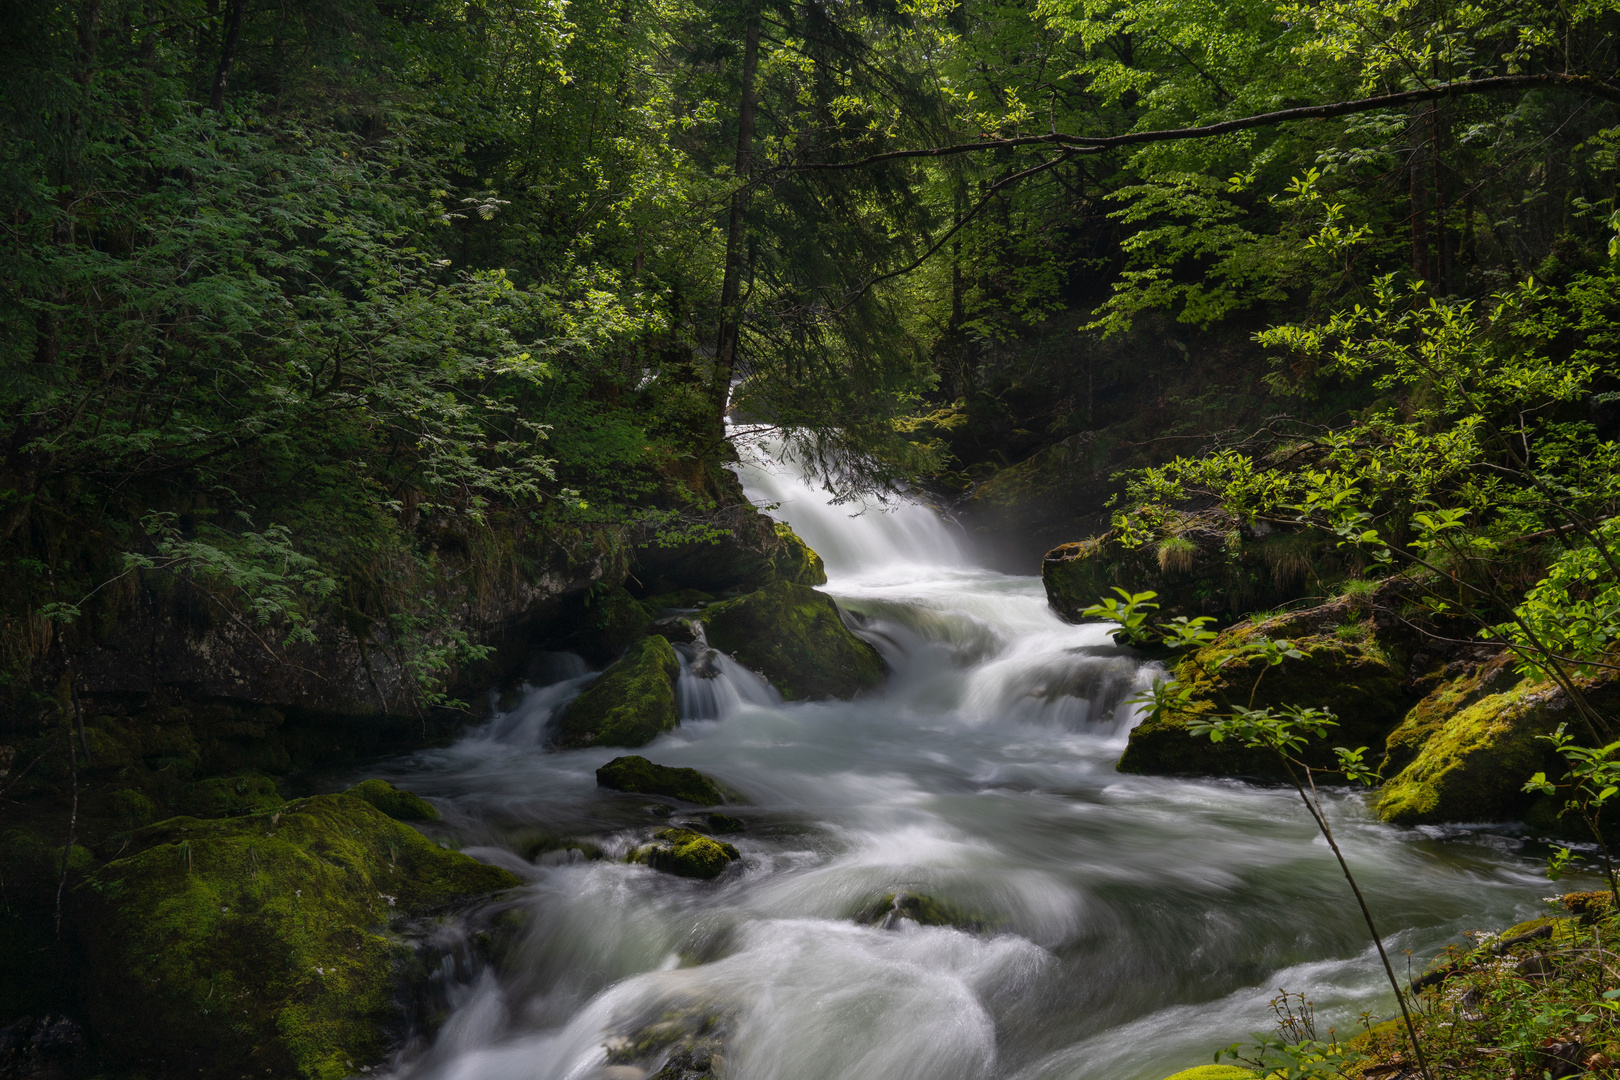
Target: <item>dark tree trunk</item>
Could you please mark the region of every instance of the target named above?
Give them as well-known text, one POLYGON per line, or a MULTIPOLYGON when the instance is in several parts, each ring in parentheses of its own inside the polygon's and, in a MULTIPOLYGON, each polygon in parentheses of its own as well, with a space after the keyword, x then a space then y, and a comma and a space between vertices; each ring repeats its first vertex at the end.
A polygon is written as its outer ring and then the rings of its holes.
POLYGON ((750 11, 746 27, 734 176, 740 185, 730 200, 725 264, 720 303, 720 320, 711 390, 716 413, 723 424, 731 382, 736 366, 741 321, 740 298, 744 267, 747 196, 746 180, 751 171, 755 121, 755 90, 760 32, 759 12, 756 7, 750 11))
POLYGON ((239 41, 244 15, 246 0, 231 0, 225 15, 225 29, 219 61, 213 80, 210 98, 210 108, 216 112, 222 110, 230 72, 239 41))

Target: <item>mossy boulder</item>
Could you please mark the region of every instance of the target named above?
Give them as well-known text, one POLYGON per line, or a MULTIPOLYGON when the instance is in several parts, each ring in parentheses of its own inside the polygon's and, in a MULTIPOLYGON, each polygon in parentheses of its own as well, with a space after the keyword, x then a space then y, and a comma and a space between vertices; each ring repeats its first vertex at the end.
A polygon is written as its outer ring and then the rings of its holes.
POLYGON ((1187 723, 1197 717, 1228 712, 1235 706, 1308 706, 1332 708, 1339 722, 1328 739, 1312 740, 1303 753, 1307 761, 1328 766, 1334 761, 1332 746, 1380 747, 1419 694, 1370 629, 1347 637, 1338 632, 1353 616, 1353 606, 1341 601, 1309 611, 1240 624, 1222 633, 1215 642, 1175 665, 1174 679, 1193 693, 1185 708, 1143 722, 1132 731, 1117 768, 1126 773, 1279 778, 1285 774, 1275 756, 1227 742, 1217 744, 1188 734, 1187 723), (1288 641, 1304 655, 1271 667, 1252 650, 1261 637, 1288 641))
POLYGON ((379 778, 370 778, 348 789, 347 794, 363 800, 396 821, 415 822, 439 820, 440 814, 431 804, 417 795, 379 778))
POLYGON ((655 833, 654 842, 637 848, 630 854, 629 861, 643 863, 657 869, 681 876, 702 879, 711 879, 719 876, 732 861, 740 857, 737 849, 731 844, 715 840, 689 829, 669 828, 655 833))
POLYGON ((1512 654, 1505 651, 1486 662, 1474 665, 1440 683, 1412 708, 1386 741, 1384 758, 1379 770, 1384 777, 1392 777, 1416 758, 1424 743, 1460 711, 1490 695, 1510 689, 1520 680, 1514 669, 1512 654))
POLYGON ((1236 1066, 1212 1064, 1184 1070, 1164 1079, 1167 1080, 1255 1080, 1259 1075, 1251 1070, 1236 1066))
POLYGON ((330 795, 301 800, 277 810, 224 820, 171 819, 132 833, 127 854, 95 871, 75 892, 76 918, 85 959, 85 1003, 106 1059, 116 1067, 176 1074, 301 1076, 314 1080, 338 1080, 382 1061, 405 1020, 396 1001, 410 973, 412 952, 388 931, 394 921, 521 884, 511 873, 441 848, 357 797, 330 795))
POLYGON ((823 585, 828 581, 823 560, 786 523, 775 523, 774 530, 780 544, 772 558, 772 565, 778 580, 808 586, 823 585))
POLYGON ((1131 592, 1154 591, 1164 617, 1207 615, 1228 623, 1256 610, 1270 608, 1313 594, 1321 596, 1346 577, 1350 570, 1332 541, 1315 534, 1251 528, 1213 509, 1175 520, 1158 540, 1131 546, 1116 532, 1052 548, 1042 559, 1042 578, 1051 608, 1069 622, 1083 621, 1082 611, 1119 587, 1131 592))
POLYGON ((654 635, 643 638, 629 649, 624 657, 611 665, 566 707, 559 721, 559 743, 565 747, 608 746, 639 747, 680 724, 674 689, 679 676, 679 661, 672 645, 664 637, 654 635))
POLYGON ((838 607, 830 597, 803 585, 780 581, 739 598, 708 607, 700 613, 709 643, 765 677, 789 700, 836 698, 847 699, 879 685, 885 677, 887 667, 875 648, 852 633, 843 623, 838 607))
POLYGON ((574 603, 576 607, 568 613, 574 627, 567 642, 572 648, 593 663, 609 663, 618 658, 632 645, 647 633, 658 607, 636 599, 623 587, 593 589, 581 594, 574 603))
MULTIPOLYGON (((261 776, 240 776, 208 779, 188 785, 180 801, 180 809, 187 815, 200 818, 232 817, 281 806, 285 801, 278 792, 274 780, 261 776)), ((144 809, 126 795, 124 802, 131 805, 125 808, 132 819, 144 809)))
POLYGON ((1374 808, 1381 819, 1395 824, 1412 825, 1448 822, 1489 822, 1519 819, 1536 801, 1521 788, 1536 771, 1557 771, 1557 757, 1544 737, 1562 723, 1578 724, 1578 714, 1562 690, 1552 683, 1525 680, 1507 691, 1483 697, 1447 718, 1422 743, 1414 759, 1382 787, 1374 808))
POLYGON ((694 768, 661 766, 643 757, 631 755, 616 758, 596 770, 597 783, 603 787, 631 793, 664 796, 703 806, 717 806, 725 801, 715 782, 694 768))

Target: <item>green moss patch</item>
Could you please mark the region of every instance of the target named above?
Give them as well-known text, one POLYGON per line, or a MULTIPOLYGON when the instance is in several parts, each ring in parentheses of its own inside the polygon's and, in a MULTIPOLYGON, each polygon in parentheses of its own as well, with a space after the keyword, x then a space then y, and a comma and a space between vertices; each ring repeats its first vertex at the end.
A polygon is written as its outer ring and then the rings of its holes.
POLYGON ((703 806, 716 806, 725 801, 715 782, 694 768, 661 766, 641 756, 622 756, 614 759, 596 770, 597 783, 602 787, 638 794, 665 796, 703 806))
POLYGON ((1313 740, 1305 750, 1306 760, 1326 766, 1334 761, 1332 746, 1380 746, 1405 715, 1415 693, 1375 640, 1344 641, 1331 631, 1297 635, 1297 631, 1314 629, 1314 622, 1294 615, 1234 626, 1209 646, 1177 664, 1173 678, 1194 692, 1186 708, 1142 723, 1132 731, 1118 767, 1122 772, 1169 775, 1218 775, 1275 778, 1285 775, 1274 755, 1189 735, 1186 724, 1195 717, 1229 712, 1234 705, 1279 706, 1291 704, 1332 708, 1340 724, 1323 740, 1313 740), (1245 649, 1261 636, 1288 639, 1304 656, 1272 667, 1245 649))
POLYGON ((1254 1080, 1259 1075, 1250 1070, 1235 1066, 1211 1064, 1184 1070, 1164 1079, 1167 1080, 1254 1080))
POLYGON ((655 834, 654 842, 635 849, 629 857, 629 861, 643 863, 657 869, 681 876, 702 879, 711 879, 718 876, 734 860, 740 857, 738 850, 730 844, 714 840, 688 829, 671 828, 661 830, 655 834))
POLYGON ((352 787, 345 793, 363 800, 396 821, 416 822, 439 820, 440 814, 430 803, 413 793, 379 778, 370 778, 352 787))
POLYGON ((594 745, 641 746, 680 724, 674 689, 679 675, 679 661, 671 643, 661 636, 648 636, 632 647, 623 658, 610 666, 567 707, 560 720, 559 742, 566 747, 582 747, 594 745))
POLYGON ((1392 777, 1416 758, 1423 745, 1457 713, 1485 697, 1511 688, 1518 680, 1511 667, 1511 655, 1505 653, 1492 661, 1464 674, 1443 682, 1416 704, 1386 741, 1384 758, 1380 770, 1385 777, 1392 777))
POLYGON ((1382 820, 1404 825, 1515 820, 1531 806, 1532 799, 1521 787, 1535 771, 1557 767, 1550 745, 1539 737, 1550 733, 1561 720, 1573 719, 1573 710, 1561 708, 1563 697, 1552 685, 1525 682, 1506 692, 1487 696, 1446 719, 1422 744, 1414 760, 1389 781, 1381 791, 1374 808, 1382 820))
POLYGON ((879 685, 886 675, 886 665, 875 649, 847 630, 832 599, 806 586, 780 581, 735 600, 711 606, 701 613, 708 642, 764 676, 789 700, 836 698, 847 699, 879 685))
POLYGON ((825 584, 827 580, 824 564, 819 555, 812 549, 786 523, 776 523, 773 529, 780 544, 772 559, 772 566, 778 580, 806 586, 815 586, 825 584))
POLYGON ((279 810, 219 821, 173 818, 131 834, 128 855, 102 867, 76 890, 76 914, 86 963, 85 1002, 104 1052, 113 1064, 177 1073, 297 1075, 315 1080, 338 1080, 381 1061, 403 1021, 395 997, 407 975, 412 953, 387 931, 395 920, 521 884, 512 874, 442 848, 358 798, 331 794, 291 803, 279 810))
MULTIPOLYGON (((181 798, 180 808, 184 814, 199 818, 233 817, 281 806, 285 801, 280 795, 273 780, 263 776, 244 776, 206 779, 189 785, 181 798)), ((132 805, 130 809, 132 816, 142 808, 132 805)))

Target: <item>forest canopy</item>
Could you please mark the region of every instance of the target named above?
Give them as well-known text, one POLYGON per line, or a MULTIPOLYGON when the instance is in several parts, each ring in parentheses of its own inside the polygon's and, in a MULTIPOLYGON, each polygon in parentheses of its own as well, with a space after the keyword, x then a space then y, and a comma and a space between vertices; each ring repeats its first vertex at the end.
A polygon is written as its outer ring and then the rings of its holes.
MULTIPOLYGON (((724 413, 793 440, 802 463, 845 492, 923 485, 954 494, 1048 448, 1131 417, 1133 446, 1220 449, 1263 418, 1286 439, 1368 420, 1397 444, 1403 424, 1434 432, 1480 409, 1429 405, 1423 378, 1392 377, 1309 333, 1362 341, 1341 313, 1371 304, 1398 338, 1528 297, 1482 332, 1509 350, 1530 339, 1567 380, 1500 394, 1500 408, 1545 417, 1560 462, 1594 461, 1614 383, 1617 90, 1615 3, 1449 5, 1418 0, 899 2, 888 0, 564 0, 534 4, 448 0, 87 0, 7 6, 0 16, 0 187, 6 206, 0 268, 0 528, 12 664, 23 662, 129 569, 167 568, 212 579, 287 641, 323 605, 412 634, 444 613, 407 604, 397 590, 491 523, 555 537, 630 524, 639 543, 680 543, 724 531, 707 465, 725 460, 724 413)), ((1495 488, 1466 495, 1471 514, 1517 504, 1495 488)), ((1582 488, 1583 515, 1605 518, 1613 493, 1582 488)), ((463 644, 422 660, 425 686, 463 644)), ((1163 448, 1127 454, 1115 464, 1163 464, 1163 448)))

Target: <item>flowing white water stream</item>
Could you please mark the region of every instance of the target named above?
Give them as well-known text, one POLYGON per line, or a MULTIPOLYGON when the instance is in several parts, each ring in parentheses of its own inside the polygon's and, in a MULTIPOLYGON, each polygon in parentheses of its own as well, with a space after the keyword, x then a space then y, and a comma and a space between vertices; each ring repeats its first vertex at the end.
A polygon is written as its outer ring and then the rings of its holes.
MULTIPOLYGON (((643 1070, 606 1064, 605 1045, 674 1009, 719 1015, 726 1033, 722 1075, 739 1080, 1150 1080, 1209 1060, 1214 1049, 1269 1026, 1267 1001, 1280 987, 1312 996, 1326 1025, 1353 1032, 1355 1015, 1393 1005, 1337 866, 1292 793, 1232 783, 1121 776, 1113 768, 1132 719, 1121 703, 1151 673, 1113 647, 1100 627, 1064 625, 1047 609, 1039 580, 974 568, 948 526, 923 507, 835 507, 779 465, 744 464, 748 494, 790 524, 827 562, 830 593, 857 615, 894 670, 883 691, 854 702, 784 704, 768 685, 730 661, 716 680, 682 676, 683 727, 636 752, 664 764, 697 767, 743 793, 740 862, 712 883, 682 879, 615 859, 664 823, 647 810, 652 800, 597 789, 593 770, 623 750, 548 751, 545 721, 590 676, 578 658, 556 657, 550 681, 458 745, 393 763, 386 775, 436 800, 451 838, 533 882, 520 904, 532 916, 502 974, 466 975, 450 990, 455 1010, 430 1047, 414 1047, 397 1068, 413 1080, 634 1080, 643 1070), (898 891, 935 897, 981 919, 977 932, 903 922, 886 930, 850 918, 877 897, 898 891), (538 830, 597 842, 610 857, 595 861, 557 851, 528 862, 515 852, 538 830)), ((1495 928, 1542 911, 1539 854, 1508 833, 1392 829, 1371 819, 1356 795, 1330 797, 1333 823, 1397 955, 1408 949, 1421 961, 1465 928, 1495 928)))

